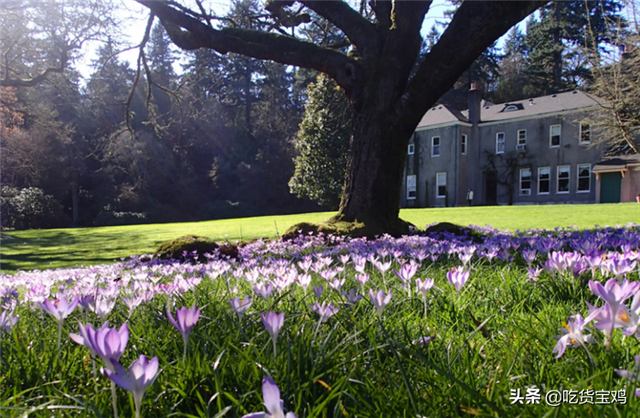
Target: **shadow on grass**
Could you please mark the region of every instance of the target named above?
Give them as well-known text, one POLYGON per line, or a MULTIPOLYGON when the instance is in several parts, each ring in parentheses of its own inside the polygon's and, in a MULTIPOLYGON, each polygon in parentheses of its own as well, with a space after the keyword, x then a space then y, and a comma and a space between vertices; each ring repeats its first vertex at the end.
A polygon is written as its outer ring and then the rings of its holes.
POLYGON ((27 231, 28 236, 23 235, 25 231, 20 231, 20 237, 10 233, 2 233, 0 271, 7 273, 14 272, 19 269, 24 270, 54 268, 67 266, 111 263, 135 254, 142 248, 148 248, 150 253, 162 242, 159 240, 150 240, 147 233, 132 233, 128 232, 124 234, 120 230, 112 231, 78 230, 55 230, 27 231))

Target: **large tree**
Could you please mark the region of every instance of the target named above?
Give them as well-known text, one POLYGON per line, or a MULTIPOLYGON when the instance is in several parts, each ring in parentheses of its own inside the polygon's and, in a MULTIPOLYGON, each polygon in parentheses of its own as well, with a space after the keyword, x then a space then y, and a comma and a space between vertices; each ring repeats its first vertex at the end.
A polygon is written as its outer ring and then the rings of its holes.
POLYGON ((481 53, 510 28, 547 1, 509 1, 491 2, 465 1, 458 8, 446 30, 421 63, 417 65, 422 41, 420 32, 431 1, 371 1, 361 13, 351 8, 347 2, 339 1, 283 1, 270 1, 265 6, 275 23, 270 28, 280 29, 279 33, 228 27, 216 29, 204 8, 192 10, 173 2, 138 0, 159 18, 174 43, 184 50, 209 48, 223 54, 231 52, 290 65, 314 69, 332 77, 345 92, 353 109, 353 129, 342 201, 336 220, 366 222, 370 232, 385 231, 396 233, 407 231, 405 224, 399 220, 400 191, 408 141, 424 113, 446 92, 481 53), (310 10, 333 24, 347 36, 352 47, 348 54, 296 37, 296 31, 281 29, 310 20, 304 9, 310 10))

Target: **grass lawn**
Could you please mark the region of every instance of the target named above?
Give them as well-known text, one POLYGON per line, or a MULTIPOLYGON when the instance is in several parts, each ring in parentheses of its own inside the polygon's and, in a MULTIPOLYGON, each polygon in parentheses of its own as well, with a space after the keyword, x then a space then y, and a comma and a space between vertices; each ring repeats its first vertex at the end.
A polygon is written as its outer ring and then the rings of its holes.
MULTIPOLYGON (((640 410, 640 383, 633 381, 640 365, 640 286, 636 259, 640 229, 608 229, 607 233, 559 231, 553 236, 488 236, 481 244, 462 238, 407 237, 370 241, 326 240, 316 237, 267 244, 258 242, 243 248, 242 260, 212 260, 204 264, 125 261, 72 272, 51 270, 0 276, 0 417, 50 417, 109 418, 114 404, 121 417, 182 417, 201 418, 284 417, 281 408, 302 418, 459 417, 546 417, 637 418, 640 410), (129 390, 140 394, 139 408, 131 400, 129 390), (111 367, 113 382, 98 369, 111 367), (144 367, 144 378, 127 384, 144 367), (615 276, 629 280, 619 285, 615 276)), ((135 247, 132 231, 126 241, 123 232, 112 236, 135 247)), ((110 228, 101 231, 128 231, 132 228, 110 228)), ((170 226, 173 232, 182 232, 179 225, 170 226)))
MULTIPOLYGON (((117 259, 135 254, 152 253, 160 243, 187 234, 204 235, 220 241, 247 240, 260 237, 271 238, 283 233, 288 227, 303 221, 318 222, 333 216, 333 212, 314 213, 183 223, 87 228, 75 228, 2 232, 0 271, 10 273, 20 270, 55 268, 110 263, 117 259)), ((507 206, 413 209, 401 209, 401 217, 423 230, 426 224, 445 221, 463 225, 490 225, 495 228, 513 231, 517 229, 566 227, 574 225, 583 229, 599 225, 623 225, 631 222, 640 223, 640 206, 636 203, 620 204, 507 206)))

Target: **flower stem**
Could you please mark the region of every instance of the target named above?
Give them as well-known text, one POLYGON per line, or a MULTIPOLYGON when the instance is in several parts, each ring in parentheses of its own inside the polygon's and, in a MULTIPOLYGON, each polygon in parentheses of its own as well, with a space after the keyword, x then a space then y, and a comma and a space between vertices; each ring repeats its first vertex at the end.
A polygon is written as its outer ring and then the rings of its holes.
POLYGON ((114 417, 114 418, 118 418, 117 398, 116 389, 116 385, 114 381, 111 381, 111 386, 112 402, 114 417))
POLYGON ((3 332, 0 328, 0 376, 2 375, 1 370, 2 372, 2 340, 3 332))
POLYGON ((276 344, 276 341, 273 337, 272 339, 273 344, 274 360, 277 358, 276 344))
POLYGON ((62 322, 59 322, 58 333, 57 347, 58 351, 60 350, 61 342, 62 324, 62 322))
POLYGON ((93 371, 94 389, 97 395, 98 392, 97 379, 95 357, 93 356, 91 356, 92 362, 93 371))
POLYGON ((183 363, 187 362, 186 361, 187 350, 188 344, 188 337, 185 337, 183 338, 184 342, 183 347, 184 345, 183 356, 183 363))

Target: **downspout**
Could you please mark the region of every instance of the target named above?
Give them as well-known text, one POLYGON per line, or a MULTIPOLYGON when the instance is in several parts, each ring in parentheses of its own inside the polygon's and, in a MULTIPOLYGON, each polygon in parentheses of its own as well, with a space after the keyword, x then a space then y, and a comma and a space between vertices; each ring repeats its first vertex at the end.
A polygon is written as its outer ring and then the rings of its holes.
POLYGON ((458 194, 458 138, 458 127, 457 123, 454 127, 454 153, 455 157, 454 164, 454 190, 455 194, 454 201, 452 204, 454 206, 458 206, 458 200, 457 202, 458 194))
POLYGON ((420 183, 420 168, 419 164, 420 148, 419 137, 416 131, 412 136, 414 146, 413 165, 413 172, 416 176, 416 196, 413 207, 418 208, 422 206, 421 202, 420 183))

